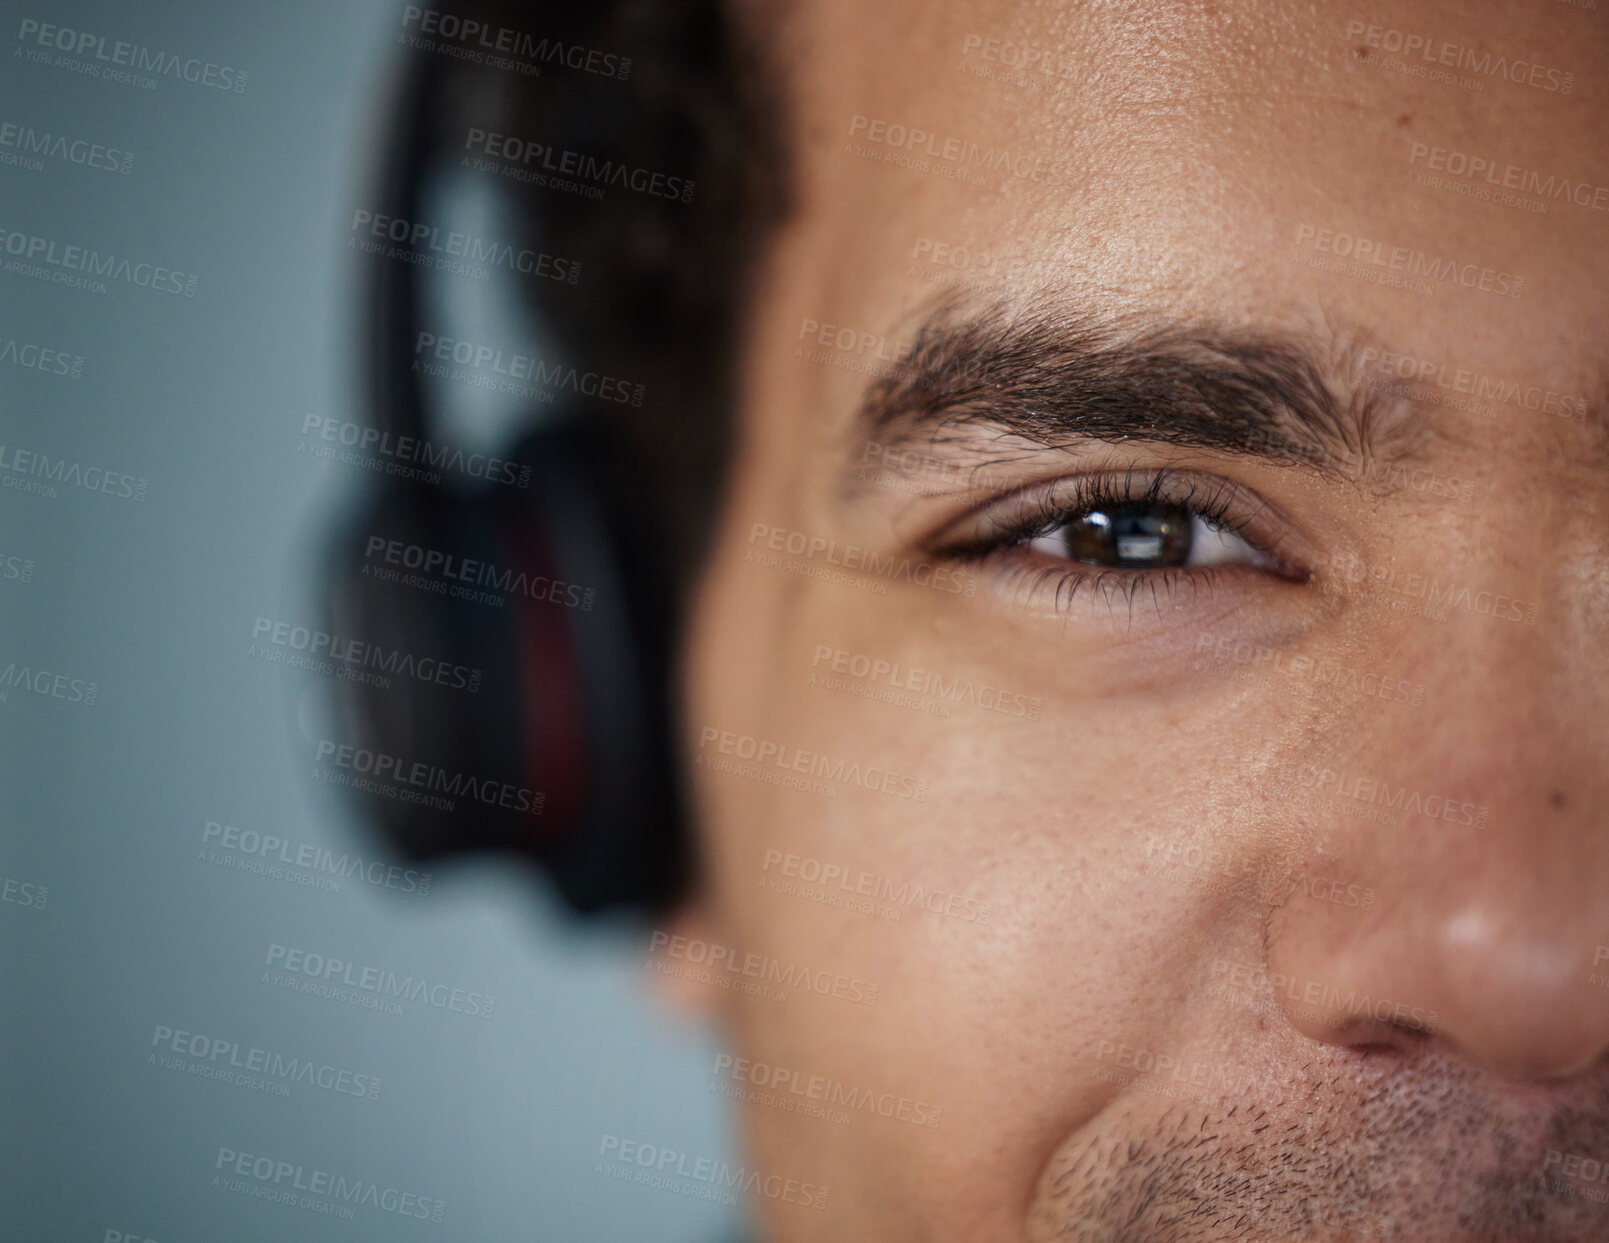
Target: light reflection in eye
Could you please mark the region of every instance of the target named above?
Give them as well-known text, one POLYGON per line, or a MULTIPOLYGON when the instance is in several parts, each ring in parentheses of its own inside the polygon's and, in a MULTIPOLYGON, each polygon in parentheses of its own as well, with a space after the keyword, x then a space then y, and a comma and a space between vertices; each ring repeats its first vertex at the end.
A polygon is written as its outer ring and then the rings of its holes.
POLYGON ((1246 539, 1187 506, 1162 500, 1141 500, 1068 511, 1063 520, 1026 541, 1028 550, 1105 568, 1133 569, 1180 568, 1231 564, 1260 565, 1262 555, 1246 539))

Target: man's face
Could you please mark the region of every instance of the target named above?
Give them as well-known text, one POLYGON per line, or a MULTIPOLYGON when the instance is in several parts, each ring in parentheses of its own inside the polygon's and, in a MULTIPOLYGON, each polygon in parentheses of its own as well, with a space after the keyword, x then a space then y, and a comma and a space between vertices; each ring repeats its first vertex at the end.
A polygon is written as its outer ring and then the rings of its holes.
POLYGON ((776 1181, 754 1199, 770 1239, 1590 1239, 1609 1235, 1609 462, 1603 349, 1609 340, 1609 66, 1605 15, 1567 3, 928 5, 815 0, 784 37, 800 204, 777 241, 752 322, 735 484, 690 634, 685 725, 707 875, 672 944, 688 966, 712 957, 749 1167, 776 1181))

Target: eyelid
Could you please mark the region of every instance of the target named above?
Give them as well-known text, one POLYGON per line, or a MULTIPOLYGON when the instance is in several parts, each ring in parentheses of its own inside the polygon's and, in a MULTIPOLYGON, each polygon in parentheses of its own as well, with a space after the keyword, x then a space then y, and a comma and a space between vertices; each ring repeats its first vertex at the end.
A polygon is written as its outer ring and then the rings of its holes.
MULTIPOLYGON (((1255 571, 1305 583, 1311 573, 1287 546, 1296 542, 1293 525, 1269 502, 1238 483, 1210 473, 1178 468, 1130 468, 1126 470, 1088 471, 1029 484, 979 503, 924 542, 931 555, 974 560, 1018 547, 1100 503, 1154 501, 1178 505, 1241 537, 1269 562, 1255 571)), ((1068 572, 1143 575, 1163 572, 1160 568, 1114 569, 1065 560, 1068 572)), ((1188 574, 1200 571, 1185 567, 1172 567, 1169 572, 1188 574)))

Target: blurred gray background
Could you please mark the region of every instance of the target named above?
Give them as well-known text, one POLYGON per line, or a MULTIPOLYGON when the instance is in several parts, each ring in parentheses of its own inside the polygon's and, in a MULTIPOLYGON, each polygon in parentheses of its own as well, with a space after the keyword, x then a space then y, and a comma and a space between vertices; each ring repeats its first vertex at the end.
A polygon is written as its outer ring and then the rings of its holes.
MULTIPOLYGON (((613 1180, 596 1168, 605 1134, 735 1162, 727 1120, 712 1089, 713 1036, 670 1020, 655 1005, 641 969, 647 930, 620 924, 574 929, 538 885, 489 867, 434 872, 427 895, 293 867, 280 876, 245 870, 253 833, 368 860, 377 856, 335 789, 313 783, 311 749, 332 683, 253 654, 256 619, 314 624, 320 544, 333 518, 376 481, 372 472, 311 457, 301 429, 308 414, 361 420, 356 322, 362 261, 348 246, 352 211, 366 202, 395 70, 406 6, 390 0, 88 3, 0 4, 0 420, 0 901, 0 1238, 24 1240, 384 1239, 717 1240, 740 1226, 737 1209, 613 1180), (395 1015, 277 986, 268 959, 277 944, 496 998, 489 1020, 415 1001, 395 1015), (292 1186, 218 1168, 223 1149, 443 1202, 440 1223, 360 1202, 349 1220, 251 1192, 292 1186), (164 76, 151 88, 81 72, 96 56, 45 51, 31 22, 59 26, 110 50, 119 40, 247 75, 240 91, 164 76), (37 237, 195 276, 193 297, 110 278, 102 291, 41 280, 13 251, 37 237), (76 465, 79 477, 30 493, 31 453, 76 465), (246 1083, 213 1077, 218 1068, 273 1056, 282 1073, 246 1083), (24 131, 85 145, 27 154, 24 131), (133 155, 124 170, 93 167, 95 147, 133 155), (132 478, 96 492, 91 467, 132 478), (310 1062, 329 1088, 288 1070, 310 1062)), ((464 435, 495 438, 497 410, 464 435)))

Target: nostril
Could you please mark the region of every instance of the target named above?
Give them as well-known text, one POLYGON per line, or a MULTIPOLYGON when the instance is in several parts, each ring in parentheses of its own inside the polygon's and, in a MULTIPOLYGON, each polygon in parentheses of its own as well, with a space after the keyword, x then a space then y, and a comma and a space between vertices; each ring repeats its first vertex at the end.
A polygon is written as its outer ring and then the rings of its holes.
POLYGON ((1401 1055, 1417 1049, 1431 1038, 1433 1030, 1388 1020, 1380 1020, 1364 1016, 1356 1016, 1345 1021, 1339 1025, 1334 1043, 1366 1055, 1401 1055))

